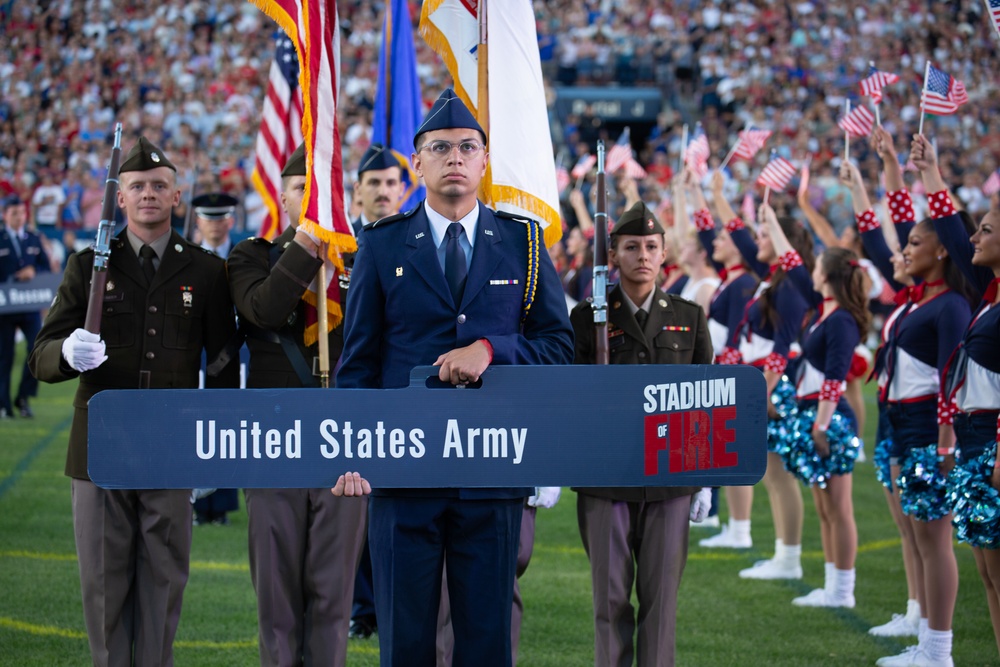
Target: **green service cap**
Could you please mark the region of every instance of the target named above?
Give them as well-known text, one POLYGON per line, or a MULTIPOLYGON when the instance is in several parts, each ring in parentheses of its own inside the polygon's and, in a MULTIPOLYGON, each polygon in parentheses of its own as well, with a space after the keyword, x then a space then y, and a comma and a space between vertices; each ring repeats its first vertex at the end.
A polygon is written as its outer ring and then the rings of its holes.
POLYGON ((306 176, 306 165, 305 146, 303 142, 295 150, 288 159, 281 173, 281 177, 300 176, 306 176))
POLYGON ((641 201, 636 203, 621 215, 611 232, 611 236, 624 235, 646 236, 665 233, 664 229, 660 224, 651 210, 641 201))
POLYGON ((167 167, 176 172, 177 170, 174 164, 169 161, 161 149, 148 140, 144 136, 140 136, 128 153, 125 159, 120 165, 119 174, 131 171, 145 171, 163 167, 167 167))

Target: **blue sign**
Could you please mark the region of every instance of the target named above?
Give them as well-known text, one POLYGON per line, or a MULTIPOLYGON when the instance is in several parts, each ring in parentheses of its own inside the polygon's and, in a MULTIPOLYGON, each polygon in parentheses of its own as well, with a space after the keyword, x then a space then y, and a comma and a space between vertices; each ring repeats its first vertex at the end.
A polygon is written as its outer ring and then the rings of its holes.
POLYGON ((655 123, 659 114, 664 106, 660 90, 656 88, 632 88, 612 86, 600 87, 566 86, 553 88, 556 95, 554 106, 560 117, 564 120, 571 115, 580 116, 589 107, 591 114, 607 122, 626 123, 655 123))
POLYGON ((100 392, 89 402, 89 475, 103 488, 314 488, 331 486, 344 471, 360 471, 375 487, 406 488, 545 486, 701 486, 754 485, 766 468, 766 388, 761 371, 747 366, 496 366, 485 373, 478 388, 435 387, 437 368, 415 368, 408 388, 379 390, 363 389, 121 390, 100 392))
POLYGON ((12 281, 0 282, 0 315, 39 311, 49 307, 57 293, 62 277, 62 273, 39 273, 30 281, 12 281))

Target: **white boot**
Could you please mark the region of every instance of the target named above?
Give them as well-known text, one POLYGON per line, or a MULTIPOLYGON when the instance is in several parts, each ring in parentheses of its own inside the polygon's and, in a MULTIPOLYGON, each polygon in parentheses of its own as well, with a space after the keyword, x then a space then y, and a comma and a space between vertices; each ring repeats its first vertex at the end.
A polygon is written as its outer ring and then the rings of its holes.
POLYGON ((728 525, 724 527, 720 533, 714 536, 700 540, 699 545, 703 547, 712 548, 732 548, 747 549, 753 546, 750 534, 750 520, 735 520, 730 518, 728 525))

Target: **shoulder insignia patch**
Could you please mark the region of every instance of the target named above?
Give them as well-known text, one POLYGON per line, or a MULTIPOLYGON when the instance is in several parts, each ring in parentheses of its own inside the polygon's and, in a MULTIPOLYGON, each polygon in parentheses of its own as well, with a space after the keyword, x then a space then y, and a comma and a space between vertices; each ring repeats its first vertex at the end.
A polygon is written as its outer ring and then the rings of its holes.
POLYGON ((419 210, 420 206, 418 206, 406 212, 404 212, 382 218, 363 227, 364 231, 378 227, 383 227, 398 221, 410 218, 419 210))

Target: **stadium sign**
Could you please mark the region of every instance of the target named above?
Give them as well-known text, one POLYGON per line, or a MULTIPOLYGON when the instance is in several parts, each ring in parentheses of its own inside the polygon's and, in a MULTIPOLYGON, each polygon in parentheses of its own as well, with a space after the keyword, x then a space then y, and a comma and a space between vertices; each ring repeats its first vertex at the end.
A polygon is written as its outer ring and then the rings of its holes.
POLYGON ((761 479, 766 465, 766 391, 762 373, 748 366, 623 366, 497 366, 486 371, 478 388, 435 387, 437 368, 415 368, 409 388, 393 389, 114 390, 97 393, 89 403, 89 474, 95 483, 106 488, 315 488, 330 485, 346 470, 359 471, 377 487, 644 486, 707 486, 752 485, 761 479))

